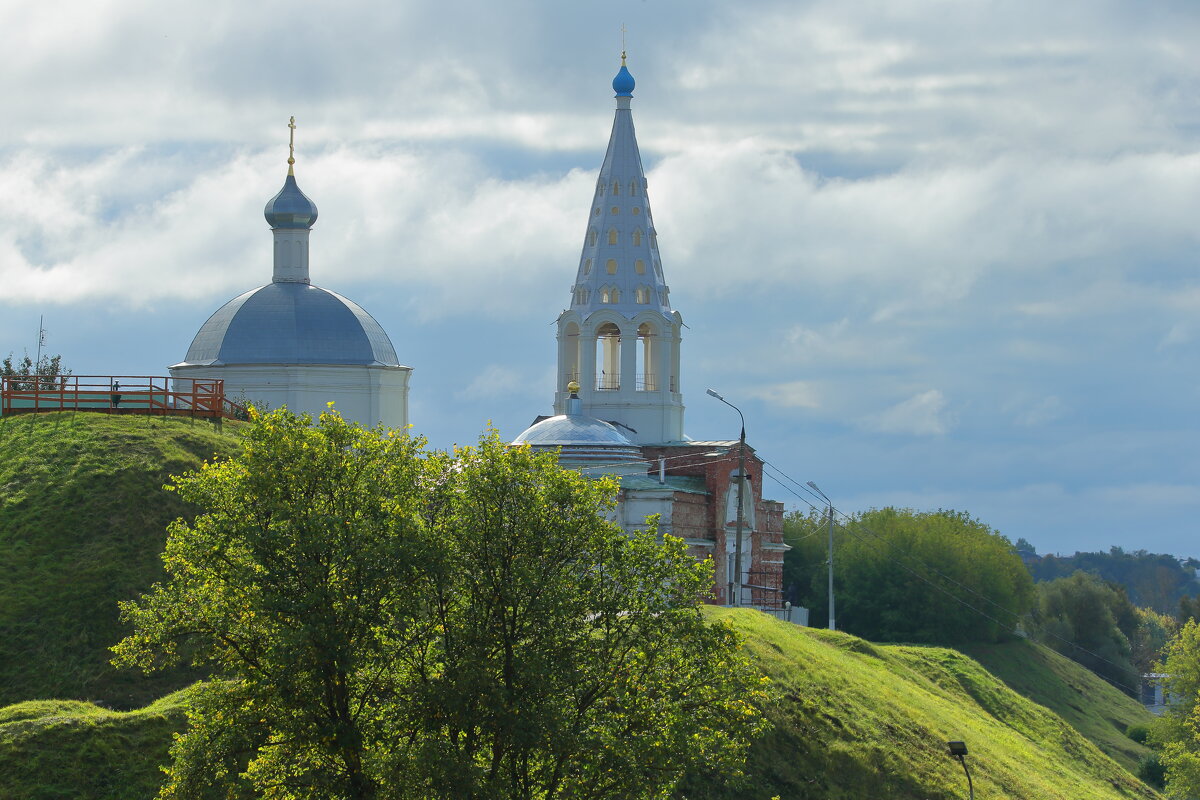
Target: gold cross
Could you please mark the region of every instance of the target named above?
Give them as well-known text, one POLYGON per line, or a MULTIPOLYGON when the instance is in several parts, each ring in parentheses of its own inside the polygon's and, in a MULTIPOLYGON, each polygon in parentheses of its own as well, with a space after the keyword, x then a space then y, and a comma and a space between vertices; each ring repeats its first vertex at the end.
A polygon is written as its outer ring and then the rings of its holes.
POLYGON ((626 58, 626 49, 625 34, 627 30, 623 22, 621 26, 622 40, 622 66, 625 66, 626 58))
POLYGON ((288 125, 289 129, 289 156, 288 160, 289 168, 289 175, 293 175, 293 166, 295 162, 294 155, 294 132, 296 128, 295 121, 295 117, 291 115, 288 125))

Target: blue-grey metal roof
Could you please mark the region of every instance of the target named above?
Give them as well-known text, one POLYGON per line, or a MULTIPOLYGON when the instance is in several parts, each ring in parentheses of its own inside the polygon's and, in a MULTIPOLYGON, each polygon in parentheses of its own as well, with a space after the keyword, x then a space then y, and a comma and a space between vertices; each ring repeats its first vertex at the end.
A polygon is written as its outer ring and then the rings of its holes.
POLYGON ((342 364, 399 366, 396 353, 385 331, 366 311, 351 301, 331 291, 305 283, 277 282, 247 292, 226 303, 205 322, 195 337, 181 366, 271 363, 276 364, 342 364))
POLYGON ((558 447, 586 444, 630 448, 635 446, 614 425, 600 420, 578 414, 567 414, 547 418, 529 427, 514 440, 513 444, 527 444, 535 446, 558 447))
POLYGON ((264 207, 264 216, 273 229, 310 229, 319 215, 315 204, 299 189, 294 175, 290 174, 286 178, 284 186, 264 207))

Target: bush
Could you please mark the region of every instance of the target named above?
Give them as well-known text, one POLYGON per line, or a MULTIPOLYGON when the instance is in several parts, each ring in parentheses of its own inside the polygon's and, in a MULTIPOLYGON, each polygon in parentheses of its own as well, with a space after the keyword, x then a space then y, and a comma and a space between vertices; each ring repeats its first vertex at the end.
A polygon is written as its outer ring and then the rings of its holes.
POLYGON ((1126 732, 1126 736, 1133 741, 1142 744, 1146 744, 1149 733, 1149 727, 1144 724, 1134 724, 1127 727, 1126 732))
POLYGON ((1161 791, 1165 785, 1165 768, 1160 762, 1158 752, 1153 752, 1141 759, 1137 769, 1137 777, 1148 785, 1161 791))

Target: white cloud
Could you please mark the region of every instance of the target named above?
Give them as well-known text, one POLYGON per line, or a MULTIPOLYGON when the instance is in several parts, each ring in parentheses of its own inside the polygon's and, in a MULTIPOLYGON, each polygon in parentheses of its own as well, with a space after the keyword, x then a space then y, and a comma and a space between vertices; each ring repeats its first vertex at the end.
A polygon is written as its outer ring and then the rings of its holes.
POLYGON ((884 433, 921 436, 940 436, 948 432, 955 424, 954 416, 946 408, 947 403, 941 391, 933 389, 915 395, 886 409, 882 412, 867 418, 863 422, 864 428, 884 433))

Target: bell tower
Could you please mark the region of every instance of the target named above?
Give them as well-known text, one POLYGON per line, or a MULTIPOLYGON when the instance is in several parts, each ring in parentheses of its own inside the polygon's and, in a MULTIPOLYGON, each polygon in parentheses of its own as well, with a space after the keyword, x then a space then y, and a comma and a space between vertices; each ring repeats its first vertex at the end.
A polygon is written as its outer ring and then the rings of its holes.
POLYGON ((630 440, 639 445, 683 440, 683 405, 679 377, 682 318, 670 305, 669 289, 663 276, 659 247, 632 118, 631 103, 635 81, 625 65, 626 57, 622 52, 622 65, 612 84, 616 101, 615 117, 607 151, 595 189, 569 309, 558 317, 558 363, 555 414, 566 413, 569 382, 578 381, 583 414, 619 425, 630 440))

